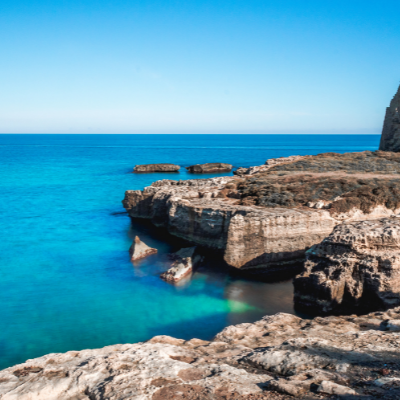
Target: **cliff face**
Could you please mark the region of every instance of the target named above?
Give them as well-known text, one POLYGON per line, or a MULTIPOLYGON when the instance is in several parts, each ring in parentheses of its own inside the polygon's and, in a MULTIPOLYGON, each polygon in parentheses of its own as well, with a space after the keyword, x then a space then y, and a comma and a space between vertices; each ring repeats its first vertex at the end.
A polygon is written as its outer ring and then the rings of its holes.
POLYGON ((265 317, 260 321, 227 327, 211 341, 193 339, 186 341, 166 336, 158 336, 144 343, 116 345, 94 350, 72 351, 62 354, 50 354, 4 370, 0 372, 0 400, 207 400, 280 400, 294 398, 317 399, 324 395, 349 395, 353 398, 383 398, 387 400, 399 399, 400 365, 400 307, 385 313, 375 313, 360 317, 330 317, 305 320, 292 315, 282 313, 265 317))
POLYGON ((392 100, 389 107, 386 110, 386 112, 379 149, 385 151, 400 152, 400 118, 399 114, 400 110, 400 87, 392 100))
POLYGON ((348 312, 359 306, 372 306, 376 309, 382 309, 394 307, 400 305, 400 218, 387 218, 380 220, 346 223, 337 226, 331 234, 319 244, 308 250, 306 256, 305 271, 295 279, 295 303, 298 307, 315 310, 320 313, 337 312, 348 312))
POLYGON ((123 203, 130 216, 136 218, 149 218, 155 225, 167 228, 171 234, 181 237, 195 244, 222 251, 226 262, 232 267, 256 271, 276 271, 302 260, 306 249, 319 242, 328 235, 337 224, 345 220, 359 220, 379 218, 396 214, 400 207, 400 154, 380 152, 365 152, 342 154, 330 153, 314 156, 288 158, 286 162, 273 163, 268 169, 248 176, 218 178, 175 182, 166 180, 156 182, 142 191, 127 191, 123 203))

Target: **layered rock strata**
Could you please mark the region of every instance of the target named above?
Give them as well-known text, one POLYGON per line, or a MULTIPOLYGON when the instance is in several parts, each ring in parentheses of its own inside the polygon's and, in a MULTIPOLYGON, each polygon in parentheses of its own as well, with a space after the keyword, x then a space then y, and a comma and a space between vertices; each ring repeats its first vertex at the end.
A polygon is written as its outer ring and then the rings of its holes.
POLYGON ((196 247, 191 247, 182 249, 175 253, 171 255, 173 262, 170 268, 159 276, 166 281, 172 283, 176 283, 190 276, 201 261, 202 257, 196 253, 196 247))
POLYGON ((162 163, 158 164, 152 164, 136 165, 133 171, 134 172, 138 173, 143 172, 177 172, 180 170, 180 166, 172 164, 165 163, 162 163))
POLYGON ((380 143, 379 149, 385 151, 400 152, 400 118, 399 114, 400 110, 400 87, 392 100, 389 107, 387 107, 384 122, 380 143))
POLYGON ((131 257, 131 261, 136 261, 144 258, 150 255, 155 254, 157 253, 157 249, 149 247, 143 242, 142 242, 138 236, 136 236, 129 250, 130 255, 131 257))
POLYGON ((198 164, 187 167, 185 168, 191 173, 208 173, 225 172, 229 172, 231 171, 233 167, 231 164, 223 163, 208 163, 204 164, 198 164))
POLYGON ((400 154, 384 152, 364 152, 341 154, 331 153, 297 158, 278 163, 267 170, 253 175, 182 181, 161 180, 140 191, 127 191, 123 204, 132 218, 148 218, 157 226, 166 227, 170 233, 198 245, 221 251, 228 265, 242 269, 274 272, 303 260, 306 249, 321 241, 330 234, 335 226, 343 221, 375 219, 398 214, 400 207, 400 154))
POLYGON ((385 309, 400 305, 400 218, 386 218, 380 220, 345 223, 337 226, 330 235, 319 244, 312 247, 306 254, 305 271, 294 280, 295 292, 295 303, 299 308, 311 310, 321 313, 346 312, 360 306, 371 306, 377 309, 385 309))
POLYGON ((301 398, 310 400, 332 395, 347 395, 349 399, 367 399, 383 398, 387 400, 399 399, 400 393, 400 307, 390 311, 374 313, 365 316, 331 317, 305 320, 289 314, 282 313, 265 317, 260 321, 227 327, 211 341, 192 339, 187 341, 166 336, 157 336, 145 343, 116 345, 94 350, 72 351, 62 354, 50 354, 4 370, 0 372, 0 400, 9 400, 184 400, 257 400, 301 398))

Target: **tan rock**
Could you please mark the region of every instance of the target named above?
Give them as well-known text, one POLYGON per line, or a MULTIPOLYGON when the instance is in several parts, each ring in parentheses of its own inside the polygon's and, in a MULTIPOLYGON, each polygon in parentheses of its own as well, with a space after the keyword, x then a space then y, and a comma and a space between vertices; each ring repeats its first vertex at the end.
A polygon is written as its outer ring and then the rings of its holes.
POLYGON ((180 166, 173 164, 163 163, 159 163, 161 164, 150 164, 136 165, 133 171, 133 172, 137 173, 162 172, 179 172, 180 166))
POLYGON ((198 164, 187 167, 185 168, 191 173, 208 173, 225 172, 229 172, 231 171, 233 167, 231 164, 223 163, 207 163, 203 164, 198 164))
POLYGON ((400 305, 400 218, 386 218, 379 220, 343 223, 335 228, 332 233, 319 244, 312 247, 306 254, 305 271, 295 279, 295 304, 299 307, 320 312, 344 311, 349 312, 352 308, 361 306, 379 308, 386 308, 400 305))
POLYGON ((170 269, 160 275, 162 279, 168 282, 175 283, 180 281, 184 278, 190 276, 201 260, 202 257, 198 254, 195 255, 196 247, 191 247, 182 249, 172 255, 174 260, 170 269))
POLYGON ((129 252, 131 256, 131 261, 136 261, 140 259, 144 258, 150 255, 157 253, 157 249, 149 247, 143 242, 142 242, 138 236, 136 236, 129 250, 129 252))

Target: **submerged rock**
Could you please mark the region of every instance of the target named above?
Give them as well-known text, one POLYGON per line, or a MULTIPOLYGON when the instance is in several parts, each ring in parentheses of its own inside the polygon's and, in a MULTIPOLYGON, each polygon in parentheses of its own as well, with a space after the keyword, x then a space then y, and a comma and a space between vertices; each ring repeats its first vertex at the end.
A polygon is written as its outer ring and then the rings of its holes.
POLYGON ((93 350, 71 351, 60 354, 49 354, 0 371, 0 400, 70 400, 74 399, 109 400, 228 400, 287 400, 293 397, 315 399, 313 392, 358 398, 395 400, 400 398, 399 375, 400 346, 399 333, 382 330, 386 321, 400 321, 400 307, 390 311, 374 313, 364 316, 330 317, 308 320, 284 313, 268 316, 254 323, 246 323, 227 327, 211 341, 192 339, 187 341, 166 336, 157 336, 144 343, 115 345, 93 350), (383 368, 389 368, 383 378, 376 374, 383 368))
POLYGON ((400 87, 392 100, 389 107, 387 107, 384 122, 379 149, 385 151, 400 152, 400 92, 400 87))
POLYGON ((131 256, 131 261, 135 261, 146 257, 153 254, 157 253, 157 249, 149 247, 143 242, 142 242, 138 236, 136 236, 129 250, 129 252, 131 256))
POLYGON ((331 234, 320 243, 312 247, 306 254, 305 271, 294 280, 295 294, 295 303, 298 308, 313 310, 320 313, 341 312, 349 312, 357 307, 373 307, 377 309, 384 309, 400 305, 400 218, 386 218, 380 220, 344 223, 336 227, 331 234))
POLYGON ((304 261, 305 251, 313 245, 320 242, 331 233, 334 227, 344 221, 364 220, 380 218, 398 214, 400 209, 400 153, 366 151, 359 153, 327 153, 314 156, 287 158, 285 162, 276 162, 266 171, 250 175, 181 181, 164 180, 155 182, 141 191, 126 191, 123 204, 132 218, 148 218, 157 226, 164 227, 172 234, 198 245, 221 251, 227 265, 244 270, 250 274, 279 273, 297 266, 304 261))
POLYGON ((196 247, 191 247, 189 248, 184 248, 173 254, 172 256, 174 260, 170 269, 160 275, 162 279, 168 282, 175 283, 192 274, 193 270, 198 264, 201 260, 202 257, 198 254, 195 254, 196 250, 196 247))
POLYGON ((152 164, 136 165, 133 171, 134 172, 178 172, 180 168, 180 166, 172 164, 165 163, 162 163, 158 164, 152 164))
POLYGON ((205 173, 224 172, 229 172, 232 170, 233 166, 229 164, 223 163, 208 163, 204 164, 198 164, 187 167, 185 168, 191 173, 205 173))

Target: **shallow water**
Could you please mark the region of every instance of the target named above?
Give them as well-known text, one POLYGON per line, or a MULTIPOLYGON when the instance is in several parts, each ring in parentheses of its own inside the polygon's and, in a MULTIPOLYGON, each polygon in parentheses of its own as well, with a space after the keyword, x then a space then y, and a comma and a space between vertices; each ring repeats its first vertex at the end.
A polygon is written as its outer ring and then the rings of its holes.
POLYGON ((187 339, 193 337, 209 339, 227 325, 258 320, 261 316, 281 311, 293 313, 293 289, 291 281, 275 283, 263 283, 230 277, 218 270, 198 270, 191 281, 181 286, 173 286, 160 280, 159 274, 165 270, 164 255, 179 248, 179 241, 164 238, 164 233, 145 223, 136 223, 132 226, 121 204, 126 189, 140 189, 158 179, 181 179, 220 176, 216 173, 204 176, 189 175, 183 168, 179 174, 130 174, 134 164, 166 162, 176 163, 184 167, 195 163, 212 162, 226 162, 239 166, 260 165, 268 158, 293 155, 316 154, 329 151, 341 152, 375 150, 379 143, 379 135, 214 135, 0 135, 0 208, 2 227, 0 235, 0 369, 47 353, 100 347, 111 344, 142 341, 161 334, 187 339), (136 233, 149 245, 159 249, 159 255, 152 256, 134 265, 129 260, 128 249, 136 233))

